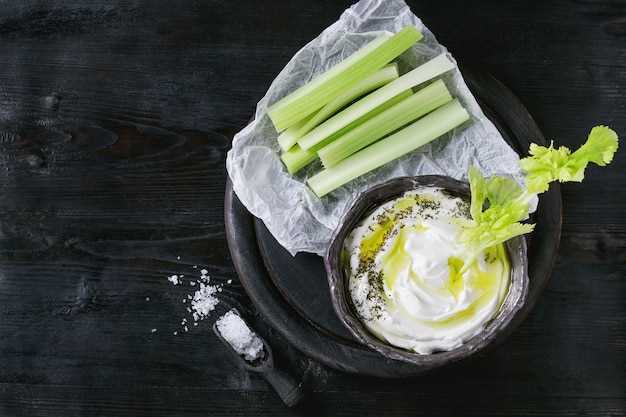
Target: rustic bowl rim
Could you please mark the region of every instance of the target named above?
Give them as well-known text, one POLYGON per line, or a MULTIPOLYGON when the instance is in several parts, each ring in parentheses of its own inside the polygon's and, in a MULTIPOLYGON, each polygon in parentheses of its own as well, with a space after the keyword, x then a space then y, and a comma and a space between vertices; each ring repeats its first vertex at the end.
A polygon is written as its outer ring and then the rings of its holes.
POLYGON ((422 175, 395 178, 374 186, 359 195, 344 215, 332 236, 330 244, 324 257, 324 263, 328 279, 332 304, 336 314, 341 321, 358 341, 389 359, 398 360, 430 368, 434 368, 464 359, 484 349, 500 337, 505 338, 508 334, 507 329, 512 320, 527 301, 529 283, 526 239, 522 235, 505 242, 511 265, 511 282, 506 296, 497 313, 480 332, 455 349, 427 354, 421 354, 396 347, 380 339, 369 331, 357 316, 348 291, 347 278, 343 271, 341 256, 344 240, 353 228, 364 216, 383 203, 397 197, 407 191, 425 187, 437 187, 464 198, 469 198, 469 184, 448 176, 436 175, 422 175))

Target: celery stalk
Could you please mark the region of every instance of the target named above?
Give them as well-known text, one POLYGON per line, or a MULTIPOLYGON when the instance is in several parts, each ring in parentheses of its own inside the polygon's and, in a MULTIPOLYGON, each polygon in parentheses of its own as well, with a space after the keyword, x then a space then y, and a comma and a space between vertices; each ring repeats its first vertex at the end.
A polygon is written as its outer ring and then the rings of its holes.
POLYGON ((278 136, 277 140, 281 150, 286 151, 292 148, 296 144, 298 139, 303 135, 299 133, 304 130, 304 127, 318 112, 312 115, 293 125, 282 132, 278 136))
POLYGON ((294 174, 307 165, 314 161, 318 158, 317 150, 331 143, 336 139, 347 133, 358 126, 410 97, 413 94, 411 89, 404 91, 362 117, 343 128, 335 134, 327 138, 309 150, 304 150, 297 144, 281 154, 281 158, 289 173, 294 174))
POLYGON ((356 99, 398 78, 399 74, 397 64, 392 63, 356 83, 334 99, 325 105, 318 111, 311 116, 283 131, 278 137, 278 141, 282 150, 286 151, 296 144, 298 139, 345 106, 356 99))
POLYGON ((401 130, 388 137, 377 142, 345 159, 334 166, 326 169, 309 178, 308 184, 317 196, 321 197, 348 182, 366 173, 398 158, 439 137, 453 129, 469 119, 469 115, 456 99, 427 115, 401 130))
POLYGON ((296 144, 291 148, 281 154, 281 159, 286 167, 288 172, 291 174, 294 174, 304 167, 316 160, 318 157, 316 152, 312 150, 303 150, 300 146, 296 144))
POLYGON ((443 53, 366 96, 337 114, 327 120, 298 140, 298 144, 304 149, 309 149, 348 124, 362 116, 400 92, 423 83, 455 68, 454 62, 450 59, 446 53, 443 53))
POLYGON ((325 167, 332 167, 342 160, 388 134, 421 117, 453 99, 442 80, 438 80, 408 98, 361 124, 336 140, 320 149, 317 153, 325 167))
POLYGON ((341 94, 353 84, 386 65, 423 37, 415 27, 407 26, 392 36, 383 35, 368 44, 341 62, 272 105, 268 110, 268 115, 279 133, 318 110, 323 106, 341 94))

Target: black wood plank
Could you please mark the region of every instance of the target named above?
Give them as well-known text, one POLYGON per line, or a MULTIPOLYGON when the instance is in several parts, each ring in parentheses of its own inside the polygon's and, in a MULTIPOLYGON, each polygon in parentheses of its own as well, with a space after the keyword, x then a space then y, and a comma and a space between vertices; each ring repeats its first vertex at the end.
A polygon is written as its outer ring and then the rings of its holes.
POLYGON ((199 387, 149 387, 155 396, 148 396, 148 390, 133 388, 123 391, 114 387, 98 388, 78 386, 48 386, 0 385, 0 400, 5 399, 0 408, 6 415, 32 417, 64 416, 68 417, 89 415, 138 417, 171 415, 182 416, 225 416, 232 417, 249 416, 264 417, 310 416, 314 417, 331 415, 341 417, 356 416, 389 417, 420 416, 453 416, 483 417, 487 415, 505 417, 549 417, 557 415, 589 417, 623 415, 623 399, 607 397, 599 398, 557 398, 550 396, 513 395, 500 397, 494 401, 486 400, 484 392, 473 392, 480 397, 456 397, 447 393, 436 398, 428 397, 416 390, 408 396, 399 392, 379 392, 366 395, 361 391, 329 391, 322 393, 314 392, 310 402, 290 411, 280 404, 272 392, 258 391, 225 391, 199 387))

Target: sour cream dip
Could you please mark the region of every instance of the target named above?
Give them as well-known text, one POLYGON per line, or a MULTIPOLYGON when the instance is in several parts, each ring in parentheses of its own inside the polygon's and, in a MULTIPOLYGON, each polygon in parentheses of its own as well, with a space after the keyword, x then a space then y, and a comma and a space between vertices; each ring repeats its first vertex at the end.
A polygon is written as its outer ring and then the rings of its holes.
POLYGON ((461 198, 449 194, 444 190, 432 187, 423 187, 405 194, 382 205, 361 221, 344 242, 344 252, 348 266, 350 296, 360 318, 368 329, 378 337, 392 345, 422 354, 451 350, 460 346, 467 340, 480 332, 496 314, 507 293, 510 280, 510 265, 504 245, 499 245, 472 256, 470 250, 459 240, 460 228, 457 220, 470 217, 468 203, 461 198))

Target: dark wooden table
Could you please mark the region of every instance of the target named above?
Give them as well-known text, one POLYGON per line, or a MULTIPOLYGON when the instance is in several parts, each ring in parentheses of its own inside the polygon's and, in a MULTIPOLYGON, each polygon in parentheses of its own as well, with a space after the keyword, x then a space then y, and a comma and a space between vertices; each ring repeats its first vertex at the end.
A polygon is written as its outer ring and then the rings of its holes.
MULTIPOLYGON (((337 18, 350 2, 312 1, 255 2, 175 1, 94 1, 57 0, 44 2, 0 2, 0 416, 272 416, 293 415, 406 416, 623 416, 626 411, 626 153, 621 149, 610 169, 591 169, 585 183, 564 185, 564 224, 561 251, 551 282, 531 316, 512 337, 495 351, 445 370, 408 381, 390 381, 348 376, 309 362, 314 401, 296 411, 285 410, 263 380, 231 366, 224 349, 209 332, 211 319, 185 333, 179 323, 186 312, 180 300, 192 290, 188 283, 174 287, 165 278, 174 273, 194 276, 193 264, 208 270, 214 282, 225 283, 219 312, 230 306, 250 306, 233 270, 225 240, 222 210, 226 174, 224 162, 231 135, 245 125, 270 82, 294 52, 337 18)), ((626 136, 626 1, 503 2, 421 1, 411 7, 461 62, 492 73, 520 96, 548 137, 571 147, 581 143, 592 125, 605 121, 626 136)))

